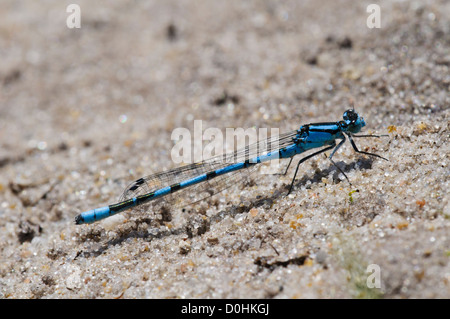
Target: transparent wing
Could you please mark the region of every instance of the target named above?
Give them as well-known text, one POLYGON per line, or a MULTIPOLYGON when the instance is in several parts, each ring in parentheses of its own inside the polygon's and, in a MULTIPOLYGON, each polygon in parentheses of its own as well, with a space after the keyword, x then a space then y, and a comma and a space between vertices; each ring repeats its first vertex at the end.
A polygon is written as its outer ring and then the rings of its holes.
MULTIPOLYGON (((223 168, 235 163, 239 163, 253 159, 266 153, 272 151, 291 145, 298 132, 296 130, 284 134, 266 139, 250 145, 238 151, 216 156, 198 163, 191 164, 169 170, 144 177, 137 180, 130 184, 125 190, 119 200, 122 201, 148 193, 153 192, 157 190, 189 179, 197 176, 223 168)), ((257 168, 257 165, 252 165, 248 168, 218 176, 212 179, 191 186, 157 199, 139 207, 140 210, 147 209, 149 205, 156 206, 163 205, 182 207, 204 199, 218 193, 231 186, 243 181, 257 168)))

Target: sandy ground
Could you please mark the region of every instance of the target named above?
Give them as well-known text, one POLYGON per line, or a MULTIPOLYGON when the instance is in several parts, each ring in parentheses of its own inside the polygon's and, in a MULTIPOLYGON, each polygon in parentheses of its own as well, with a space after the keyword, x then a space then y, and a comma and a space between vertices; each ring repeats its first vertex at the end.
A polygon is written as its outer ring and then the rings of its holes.
POLYGON ((66 28, 66 1, 0 1, 0 298, 450 298, 450 236, 449 175, 450 1, 381 1, 381 29, 369 29, 366 25, 368 2, 360 1, 77 1, 81 8, 81 29, 66 28), (172 130, 182 127, 193 129, 193 120, 203 120, 203 128, 278 128, 284 133, 307 123, 339 120, 352 103, 368 124, 364 132, 390 135, 382 138, 357 139, 360 150, 377 153, 389 159, 384 161, 355 153, 348 142, 335 156, 335 160, 352 182, 352 187, 323 155, 301 165, 293 193, 285 197, 295 169, 284 176, 254 173, 249 180, 184 210, 169 207, 164 213, 125 213, 92 225, 74 225, 74 217, 81 212, 116 202, 126 185, 140 177, 177 166, 171 161, 172 130), (367 286, 368 275, 377 275, 380 280, 381 288, 367 286))

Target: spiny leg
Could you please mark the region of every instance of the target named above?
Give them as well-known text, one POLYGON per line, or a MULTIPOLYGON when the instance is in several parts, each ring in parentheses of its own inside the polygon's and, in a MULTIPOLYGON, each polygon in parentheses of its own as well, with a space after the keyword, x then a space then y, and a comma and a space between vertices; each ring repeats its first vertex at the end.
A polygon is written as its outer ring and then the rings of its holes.
POLYGON ((284 173, 277 173, 273 175, 286 175, 291 164, 293 159, 293 157, 291 157, 289 162, 286 168, 284 173))
POLYGON ((379 155, 372 153, 361 151, 358 149, 352 138, 352 135, 348 134, 349 139, 354 150, 358 153, 364 154, 377 157, 385 160, 387 161, 389 160, 379 155))
POLYGON ((335 144, 332 145, 323 149, 319 151, 309 155, 303 158, 299 161, 293 178, 287 195, 288 195, 291 193, 296 176, 299 168, 300 164, 309 159, 321 153, 331 149, 336 146, 335 145, 335 144))
POLYGON ((329 157, 329 159, 332 163, 344 176, 347 180, 350 185, 352 185, 350 181, 342 169, 338 167, 334 161, 333 162, 332 158, 338 149, 344 144, 346 140, 345 135, 342 140, 335 148, 329 157))
POLYGON ((374 137, 378 138, 390 136, 386 134, 380 135, 355 135, 353 134, 350 136, 359 138, 362 137, 374 137))

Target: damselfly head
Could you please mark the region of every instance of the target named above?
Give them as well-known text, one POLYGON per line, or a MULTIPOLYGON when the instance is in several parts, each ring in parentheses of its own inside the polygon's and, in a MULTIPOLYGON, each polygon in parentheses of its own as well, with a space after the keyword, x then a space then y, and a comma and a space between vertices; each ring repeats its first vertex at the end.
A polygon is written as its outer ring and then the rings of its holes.
POLYGON ((355 109, 348 109, 350 110, 345 111, 343 115, 343 117, 344 121, 349 122, 351 123, 349 124, 355 123, 359 117, 359 115, 353 110, 355 109))
POLYGON ((343 118, 349 128, 347 129, 351 132, 355 132, 353 133, 359 132, 361 128, 365 126, 366 124, 363 117, 361 117, 356 113, 354 109, 350 109, 346 111, 345 111, 343 115, 343 118))

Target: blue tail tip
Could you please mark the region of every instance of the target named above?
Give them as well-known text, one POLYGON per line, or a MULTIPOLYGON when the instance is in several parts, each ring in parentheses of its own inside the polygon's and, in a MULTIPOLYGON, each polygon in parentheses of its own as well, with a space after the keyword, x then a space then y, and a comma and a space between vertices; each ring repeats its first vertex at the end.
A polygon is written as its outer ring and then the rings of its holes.
POLYGON ((76 216, 75 219, 75 224, 77 225, 84 224, 85 222, 84 218, 83 218, 82 214, 80 214, 76 216))

